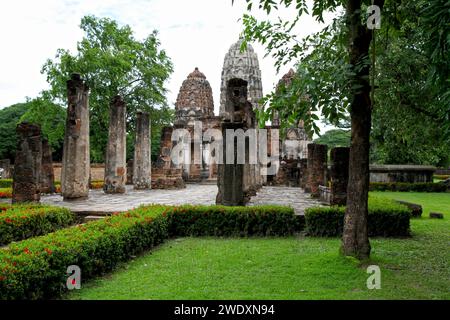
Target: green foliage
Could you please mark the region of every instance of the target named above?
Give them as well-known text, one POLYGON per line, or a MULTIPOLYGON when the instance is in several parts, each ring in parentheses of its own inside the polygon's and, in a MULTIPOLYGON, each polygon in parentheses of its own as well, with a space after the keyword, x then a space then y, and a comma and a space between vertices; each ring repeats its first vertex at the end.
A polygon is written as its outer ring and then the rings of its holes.
MULTIPOLYGON (((370 237, 375 237, 379 236, 386 237, 398 237, 409 236, 410 232, 410 219, 411 213, 410 209, 403 205, 390 201, 381 200, 376 198, 369 198, 368 232, 370 237)), ((345 212, 345 207, 316 207, 306 209, 305 214, 305 229, 308 235, 313 236, 329 237, 342 236, 345 212)))
MULTIPOLYGON (((376 31, 376 52, 375 91, 371 140, 371 161, 376 163, 425 164, 445 166, 450 162, 450 121, 449 60, 450 35, 448 1, 442 0, 426 1, 422 0, 406 1, 386 1, 383 10, 382 30, 376 31)), ((354 67, 349 64, 347 44, 348 36, 344 16, 335 18, 332 23, 321 31, 300 41, 292 31, 292 26, 298 22, 279 21, 275 23, 259 21, 246 13, 243 20, 246 41, 256 40, 265 46, 266 52, 276 59, 278 68, 292 61, 298 61, 296 75, 289 88, 280 88, 265 97, 262 102, 265 106, 258 115, 262 124, 277 110, 283 124, 288 125, 302 119, 308 132, 319 132, 315 122, 319 114, 330 124, 340 126, 343 120, 347 120, 352 93, 359 90, 350 80, 355 72, 370 61, 366 59, 354 67)), ((314 9, 311 14, 317 18, 323 13, 322 9, 332 9, 339 1, 314 1, 314 9)), ((298 16, 310 13, 302 8, 305 1, 280 1, 280 6, 297 4, 298 16)), ((260 8, 268 12, 279 7, 275 2, 262 0, 246 2, 260 2, 260 8)), ((361 1, 366 5, 370 5, 370 1, 361 1)))
POLYGON ((390 183, 374 182, 370 182, 370 191, 386 191, 409 192, 446 192, 449 188, 443 183, 408 183, 402 182, 390 183))
POLYGON ((0 247, 14 241, 18 241, 46 234, 68 226, 75 222, 75 217, 70 210, 65 208, 51 207, 36 205, 23 205, 19 206, 0 206, 0 247))
POLYGON ((63 292, 67 277, 66 270, 68 265, 77 265, 81 268, 83 279, 88 279, 94 276, 111 270, 121 261, 127 260, 133 255, 139 253, 160 243, 167 238, 167 222, 160 214, 163 207, 154 207, 146 210, 140 209, 123 214, 110 217, 103 220, 65 229, 43 236, 11 244, 7 249, 0 252, 0 299, 39 299, 57 296, 63 292))
POLYGON ((326 132, 318 138, 314 140, 315 143, 328 145, 328 150, 330 150, 336 147, 349 147, 350 145, 351 136, 351 132, 347 130, 338 129, 334 129, 326 132))
MULTIPOLYGON (((445 111, 447 121, 450 121, 450 42, 450 2, 446 0, 428 0, 419 2, 421 3, 420 11, 422 19, 424 45, 426 49, 426 54, 430 59, 431 64, 428 73, 428 81, 427 86, 438 87, 440 99, 443 105, 448 107, 445 111)), ((450 130, 450 125, 447 124, 446 131, 450 130)))
POLYGON ((111 274, 82 283, 82 289, 72 291, 62 299, 81 300, 129 299, 133 300, 186 299, 220 299, 242 300, 269 299, 320 300, 324 299, 385 300, 450 299, 449 284, 450 275, 448 241, 448 231, 450 227, 450 193, 420 193, 374 192, 369 195, 385 199, 400 199, 421 204, 424 210, 424 218, 410 220, 412 237, 404 238, 371 238, 372 251, 370 264, 378 265, 382 272, 382 290, 367 290, 366 283, 368 275, 360 263, 337 254, 342 241, 338 238, 328 238, 294 236, 285 238, 179 238, 168 241, 155 250, 134 259, 111 274), (441 220, 428 219, 429 211, 444 213, 445 218, 441 220))
MULTIPOLYGON (((237 207, 207 206, 183 206, 179 207, 155 205, 139 208, 109 217, 102 220, 61 230, 39 237, 11 244, 7 249, 0 251, 0 299, 31 299, 48 298, 58 296, 66 290, 62 286, 66 280, 66 269, 68 265, 78 265, 82 270, 85 280, 112 270, 119 262, 128 260, 131 256, 151 248, 165 240, 170 236, 203 236, 207 235, 222 236, 288 236, 303 228, 303 221, 296 216, 291 208, 275 206, 237 207)), ((403 205, 375 200, 370 201, 369 230, 371 235, 384 236, 401 236, 409 234, 409 219, 410 211, 403 205)), ((344 208, 315 208, 308 211, 306 217, 306 227, 313 235, 337 235, 343 220, 344 208)))
MULTIPOLYGON (((93 162, 103 162, 105 149, 107 144, 109 121, 109 107, 111 99, 116 95, 120 94, 127 103, 127 129, 130 139, 134 139, 135 115, 139 109, 150 112, 151 117, 152 133, 160 131, 162 126, 170 124, 172 117, 172 111, 168 108, 165 96, 166 91, 165 82, 173 71, 173 66, 165 51, 161 50, 157 32, 153 31, 148 37, 141 41, 135 39, 132 31, 129 26, 120 27, 115 21, 105 18, 100 19, 92 16, 85 16, 81 22, 81 28, 86 34, 77 46, 77 55, 63 49, 58 50, 54 60, 48 60, 43 67, 42 72, 46 74, 49 83, 51 87, 50 93, 53 98, 64 103, 66 99, 66 82, 69 78, 71 73, 80 73, 90 87, 91 158, 93 162)), ((153 144, 159 145, 158 135, 154 134, 152 138, 153 144)), ((132 155, 130 150, 127 155, 132 155)))
POLYGON ((167 216, 169 225, 169 234, 173 236, 238 236, 242 237, 253 236, 282 236, 291 235, 297 230, 301 229, 301 220, 294 213, 293 209, 288 207, 269 206, 247 207, 204 206, 181 206, 167 212, 167 216))
POLYGON ((189 206, 177 207, 155 205, 135 209, 121 214, 116 214, 103 220, 65 229, 39 237, 11 244, 7 249, 0 251, 0 299, 38 299, 58 296, 65 290, 63 286, 66 280, 66 270, 68 265, 78 265, 83 273, 83 279, 88 279, 113 269, 119 262, 127 260, 132 256, 161 243, 176 232, 195 234, 236 235, 291 235, 299 224, 292 209, 283 207, 267 206, 249 208, 245 207, 189 206))
POLYGON ((0 179, 0 188, 12 188, 13 182, 13 180, 11 179, 0 179))
POLYGON ((43 137, 47 139, 50 146, 54 149, 61 149, 64 141, 66 110, 60 106, 55 104, 51 101, 45 92, 42 96, 34 99, 29 99, 26 104, 28 105, 27 112, 20 118, 20 122, 24 122, 24 121, 40 125, 43 137))
MULTIPOLYGON (((414 0, 416 1, 402 1, 402 5, 398 7, 392 5, 386 8, 385 17, 392 22, 377 35, 377 69, 375 99, 376 103, 373 113, 372 148, 372 162, 391 164, 395 163, 406 164, 426 164, 444 166, 450 162, 450 125, 449 127, 450 102, 446 103, 443 97, 447 89, 441 85, 430 83, 430 73, 434 73, 434 67, 429 50, 430 43, 423 39, 429 39, 426 20, 423 16, 422 8, 428 1, 414 0)), ((443 60, 440 64, 447 63, 443 60)))
POLYGON ((21 103, 0 109, 0 159, 8 158, 12 160, 15 158, 15 151, 17 147, 16 125, 20 122, 21 117, 27 112, 29 105, 24 103, 21 103))

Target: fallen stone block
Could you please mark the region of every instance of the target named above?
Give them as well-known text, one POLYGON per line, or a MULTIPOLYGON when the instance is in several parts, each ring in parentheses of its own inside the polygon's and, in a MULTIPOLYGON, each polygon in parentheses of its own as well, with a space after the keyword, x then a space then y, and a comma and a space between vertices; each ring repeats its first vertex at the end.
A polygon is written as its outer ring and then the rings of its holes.
POLYGON ((442 213, 430 212, 429 217, 432 219, 443 219, 444 217, 444 215, 442 213))
POLYGON ((414 217, 421 217, 423 212, 422 206, 420 205, 404 201, 398 200, 395 201, 408 207, 411 211, 411 216, 414 217))

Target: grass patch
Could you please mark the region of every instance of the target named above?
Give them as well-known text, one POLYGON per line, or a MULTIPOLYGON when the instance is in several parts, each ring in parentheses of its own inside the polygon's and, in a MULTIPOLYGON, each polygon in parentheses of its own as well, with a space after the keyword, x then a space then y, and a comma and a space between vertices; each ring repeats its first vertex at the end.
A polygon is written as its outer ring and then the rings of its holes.
POLYGON ((450 193, 430 193, 408 192, 390 192, 387 191, 383 192, 371 192, 369 196, 379 199, 386 199, 401 200, 418 204, 422 205, 423 209, 423 217, 428 217, 429 212, 440 212, 444 214, 446 219, 450 219, 450 193))
POLYGON ((425 253, 418 258, 409 250, 401 252, 412 244, 406 240, 373 240, 374 251, 372 263, 380 265, 382 272, 382 290, 368 290, 366 286, 367 276, 365 266, 361 266, 354 260, 337 255, 340 239, 318 239, 289 237, 282 239, 225 239, 203 238, 182 238, 165 243, 157 250, 136 259, 112 274, 84 284, 82 290, 73 292, 64 298, 71 299, 266 299, 448 299, 449 271, 442 266, 442 250, 440 258, 431 252, 425 253), (427 263, 434 265, 423 273, 423 259, 433 259, 427 263), (439 265, 433 264, 440 261, 439 265))
POLYGON ((382 273, 380 290, 368 290, 366 286, 367 276, 365 266, 359 264, 352 259, 342 257, 338 254, 340 238, 306 238, 302 237, 251 239, 184 238, 173 240, 119 268, 116 272, 83 284, 83 289, 66 294, 65 299, 450 299, 450 254, 449 247, 450 213, 450 195, 441 193, 425 193, 373 192, 370 197, 403 200, 423 205, 425 218, 411 220, 412 237, 407 239, 371 239, 372 253, 370 264, 379 265, 382 273), (427 218, 429 211, 439 211, 446 215, 444 220, 434 220, 427 218))

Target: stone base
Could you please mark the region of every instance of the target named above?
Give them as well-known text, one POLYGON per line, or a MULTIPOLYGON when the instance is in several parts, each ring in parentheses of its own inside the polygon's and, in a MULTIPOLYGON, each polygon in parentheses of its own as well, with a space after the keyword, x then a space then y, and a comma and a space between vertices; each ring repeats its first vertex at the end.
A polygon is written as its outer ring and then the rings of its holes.
POLYGON ((182 177, 182 169, 169 169, 160 168, 156 169, 153 169, 152 174, 152 189, 182 189, 186 187, 185 183, 182 177))
POLYGON ((103 188, 104 192, 108 194, 122 194, 126 192, 126 190, 124 185, 116 186, 113 184, 105 184, 103 188))

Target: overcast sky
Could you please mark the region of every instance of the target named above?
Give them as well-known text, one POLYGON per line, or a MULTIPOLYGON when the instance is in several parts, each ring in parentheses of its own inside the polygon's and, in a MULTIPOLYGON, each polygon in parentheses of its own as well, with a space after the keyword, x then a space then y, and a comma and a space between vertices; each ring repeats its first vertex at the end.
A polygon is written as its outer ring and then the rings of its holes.
MULTIPOLYGON (((41 68, 47 58, 53 58, 58 48, 63 48, 75 52, 77 41, 81 40, 83 35, 79 27, 81 18, 85 15, 94 15, 100 17, 108 17, 116 20, 121 24, 127 24, 131 26, 137 38, 144 39, 154 28, 159 31, 162 48, 166 50, 174 65, 174 72, 166 86, 169 90, 168 100, 172 107, 183 80, 197 67, 205 74, 212 87, 216 114, 219 108, 220 80, 224 57, 231 44, 237 41, 243 24, 238 20, 245 11, 245 0, 236 0, 234 5, 228 0, 39 0, 2 1, 0 8, 0 33, 1 37, 0 64, 0 108, 24 101, 27 96, 32 98, 48 87, 45 76, 40 73, 41 68)), ((292 67, 288 65, 277 75, 272 58, 264 58, 264 52, 261 46, 254 44, 260 63, 264 94, 269 93, 278 79, 292 67)), ((319 31, 323 26, 310 17, 304 17, 296 32, 301 36, 319 31)), ((274 20, 280 15, 284 18, 293 18, 292 10, 275 12, 268 18, 274 20)), ((255 12, 258 17, 265 17, 259 13, 255 12)))

